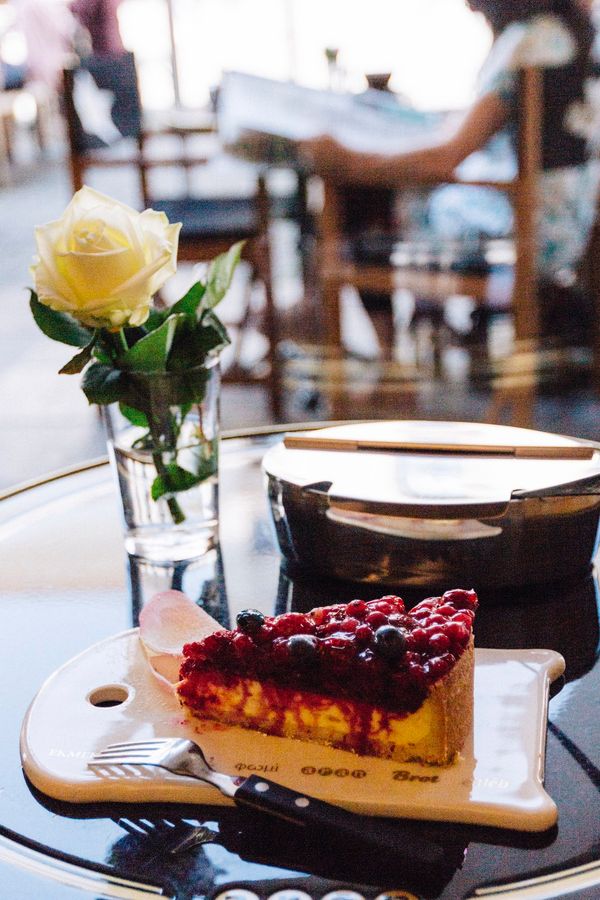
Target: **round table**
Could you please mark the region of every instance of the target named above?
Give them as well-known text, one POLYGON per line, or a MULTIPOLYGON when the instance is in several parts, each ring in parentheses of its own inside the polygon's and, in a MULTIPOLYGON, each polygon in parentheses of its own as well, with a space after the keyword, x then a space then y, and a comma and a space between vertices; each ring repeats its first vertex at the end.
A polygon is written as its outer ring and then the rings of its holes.
POLYGON ((116 493, 107 463, 102 460, 5 493, 0 504, 0 594, 2 706, 0 804, 0 893, 8 898, 131 897, 163 896, 177 898, 302 898, 374 898, 383 895, 457 898, 496 895, 487 885, 503 885, 501 897, 511 897, 600 896, 600 665, 597 661, 599 631, 597 582, 592 572, 578 584, 551 585, 505 597, 482 596, 475 631, 479 647, 544 647, 559 651, 566 659, 566 683, 550 702, 545 787, 559 807, 558 826, 538 834, 454 824, 410 822, 416 841, 434 839, 445 849, 444 869, 422 884, 411 871, 397 871, 392 861, 344 854, 344 849, 242 810, 221 806, 69 804, 45 797, 26 781, 19 760, 19 733, 24 714, 42 683, 56 668, 97 641, 136 625, 140 608, 155 591, 172 586, 182 589, 227 625, 242 608, 255 607, 269 613, 378 596, 378 587, 329 582, 306 571, 291 572, 280 556, 271 522, 261 465, 263 454, 283 433, 274 431, 230 436, 223 440, 220 482, 220 551, 204 562, 161 568, 124 557, 116 493), (506 884, 527 881, 509 891, 506 884))

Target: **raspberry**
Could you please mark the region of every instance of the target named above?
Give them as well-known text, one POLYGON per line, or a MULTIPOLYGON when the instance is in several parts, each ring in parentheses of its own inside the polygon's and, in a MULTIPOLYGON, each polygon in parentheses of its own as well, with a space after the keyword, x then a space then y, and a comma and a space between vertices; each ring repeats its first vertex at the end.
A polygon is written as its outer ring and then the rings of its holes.
POLYGON ((311 633, 315 630, 313 624, 307 616, 301 613, 293 612, 283 614, 274 620, 274 626, 277 636, 289 637, 293 634, 304 634, 311 633))
POLYGON ((325 621, 326 613, 324 608, 314 608, 308 614, 311 619, 316 626, 321 625, 325 621))
POLYGON ((235 633, 231 643, 235 656, 241 660, 247 659, 252 653, 256 651, 256 646, 250 636, 244 633, 235 633))
POLYGON ((432 650, 439 654, 444 652, 450 648, 450 638, 444 632, 440 632, 432 635, 429 640, 429 644, 432 650))
POLYGON ((436 614, 448 617, 453 615, 457 612, 454 606, 447 604, 443 604, 436 609, 436 614))
POLYGON ((381 611, 377 610, 372 612, 369 612, 365 618, 365 622, 369 625, 374 629, 387 624, 388 620, 386 615, 381 611))
POLYGON ((411 611, 411 615, 415 620, 419 621, 428 619, 430 614, 430 608, 423 609, 419 608, 411 611))
POLYGON ((405 605, 403 599, 396 595, 387 595, 382 597, 379 602, 383 601, 389 603, 393 609, 399 612, 405 612, 405 605))
POLYGON ((411 648, 422 649, 426 648, 428 643, 428 636, 426 631, 421 627, 415 627, 407 638, 407 643, 411 648))
POLYGON ((429 597, 417 604, 412 611, 413 615, 416 610, 425 609, 430 610, 434 608, 439 602, 440 598, 436 597, 429 597))
POLYGON ((348 616, 358 617, 362 617, 365 613, 367 609, 367 605, 366 602, 360 599, 354 599, 348 604, 347 608, 347 612, 348 616))
POLYGON ((368 605, 370 611, 378 611, 382 613, 387 616, 394 611, 394 606, 386 599, 379 599, 381 600, 371 601, 368 605))
POLYGON ((461 646, 467 643, 470 632, 470 630, 461 622, 453 620, 445 626, 445 632, 452 641, 457 643, 461 646))
POLYGON ((432 680, 436 680, 444 675, 448 670, 454 659, 448 654, 447 655, 434 657, 425 663, 424 668, 425 672, 432 680))
POLYGON ((442 599, 447 603, 452 605, 457 609, 470 609, 475 610, 478 605, 477 593, 473 590, 454 589, 445 592, 442 599))
POLYGON ((265 623, 257 633, 253 636, 256 642, 263 644, 267 643, 271 643, 276 636, 277 636, 274 627, 271 623, 265 623))
POLYGON ((454 614, 451 621, 465 624, 470 630, 472 623, 474 616, 473 612, 469 610, 465 610, 454 614))
POLYGON ((412 678, 417 685, 424 685, 426 682, 426 675, 424 666, 420 663, 412 661, 408 662, 408 670, 412 678))
MULTIPOLYGON (((209 654, 222 652, 229 644, 232 637, 232 633, 227 631, 216 631, 205 638, 201 644, 202 649, 209 654)), ((186 647, 184 645, 184 653, 187 655, 186 647)), ((192 647, 201 647, 197 644, 192 647)))
POLYGON ((370 626, 365 623, 361 623, 356 629, 355 634, 355 638, 357 642, 362 646, 368 645, 374 637, 374 633, 370 626))

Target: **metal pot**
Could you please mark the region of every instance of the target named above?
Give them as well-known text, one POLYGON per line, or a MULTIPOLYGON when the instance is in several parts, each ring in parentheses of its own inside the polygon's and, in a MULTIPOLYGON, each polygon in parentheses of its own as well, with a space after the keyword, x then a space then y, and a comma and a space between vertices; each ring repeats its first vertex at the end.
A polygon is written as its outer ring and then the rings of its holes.
POLYGON ((410 586, 462 586, 492 589, 536 584, 579 577, 589 571, 596 550, 600 509, 600 444, 530 430, 476 423, 396 421, 350 424, 288 435, 283 443, 271 448, 263 460, 272 515, 281 550, 286 559, 323 574, 347 581, 410 586))

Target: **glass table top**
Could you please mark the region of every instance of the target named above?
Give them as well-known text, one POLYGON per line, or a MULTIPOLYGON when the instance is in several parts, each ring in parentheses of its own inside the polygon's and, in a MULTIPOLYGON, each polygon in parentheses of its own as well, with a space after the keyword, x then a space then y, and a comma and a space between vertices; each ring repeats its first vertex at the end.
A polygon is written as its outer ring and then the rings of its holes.
MULTIPOLYGON (((45 797, 26 781, 21 768, 18 742, 22 718, 43 681, 59 666, 95 642, 136 625, 141 607, 158 589, 180 588, 227 626, 242 608, 255 607, 269 613, 379 596, 377 585, 355 585, 316 577, 309 571, 292 571, 280 557, 270 516, 261 461, 280 433, 224 439, 220 481, 220 548, 208 561, 167 568, 149 565, 124 557, 116 496, 107 463, 101 461, 4 495, 0 504, 0 618, 5 649, 0 655, 3 727, 0 731, 0 878, 10 898, 98 896, 265 899, 285 890, 279 900, 307 897, 374 898, 397 890, 396 897, 472 897, 484 885, 510 883, 552 872, 538 897, 563 895, 575 883, 577 897, 597 897, 600 890, 600 721, 597 712, 600 689, 598 587, 593 571, 576 583, 551 585, 501 598, 482 595, 475 640, 480 647, 543 647, 559 651, 566 659, 566 681, 550 701, 545 783, 559 810, 558 826, 538 834, 454 824, 415 822, 407 823, 415 842, 434 840, 444 846, 444 866, 425 881, 392 861, 354 853, 350 859, 343 848, 237 808, 164 804, 68 804, 45 797), (170 853, 185 837, 187 850, 170 853), (565 870, 573 872, 571 881, 563 881, 565 870)), ((425 596, 421 593, 404 595, 409 604, 425 596)))

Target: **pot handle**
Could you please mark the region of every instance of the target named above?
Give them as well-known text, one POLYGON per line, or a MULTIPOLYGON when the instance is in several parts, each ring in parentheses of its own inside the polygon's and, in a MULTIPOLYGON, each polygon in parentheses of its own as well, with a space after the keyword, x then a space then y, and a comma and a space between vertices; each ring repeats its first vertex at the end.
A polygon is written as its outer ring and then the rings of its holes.
POLYGON ((588 496, 600 496, 600 473, 589 477, 545 488, 531 490, 517 489, 513 490, 511 494, 511 500, 518 500, 551 497, 588 496))

